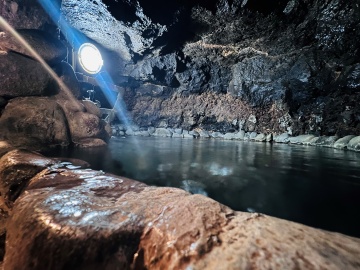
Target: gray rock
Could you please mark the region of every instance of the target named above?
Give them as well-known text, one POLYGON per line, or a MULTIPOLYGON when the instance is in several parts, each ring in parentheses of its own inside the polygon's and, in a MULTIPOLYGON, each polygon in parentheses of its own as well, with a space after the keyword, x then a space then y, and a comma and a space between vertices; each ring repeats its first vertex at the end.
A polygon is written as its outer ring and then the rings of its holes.
POLYGON ((8 97, 11 98, 23 96, 38 96, 47 94, 47 88, 52 80, 51 76, 44 70, 39 62, 11 52, 6 55, 0 55, 0 96, 8 97))
POLYGON ((288 133, 285 133, 275 136, 273 140, 278 143, 288 143, 289 141, 289 135, 288 133))
POLYGON ((118 136, 125 136, 126 135, 124 131, 119 131, 118 136))
POLYGON ((210 135, 208 131, 202 130, 200 133, 200 137, 205 138, 210 138, 210 135))
POLYGON ((257 133, 255 132, 251 132, 250 135, 250 140, 252 140, 256 138, 257 137, 257 133))
POLYGON ((301 135, 294 137, 290 137, 289 139, 289 143, 292 144, 309 144, 310 140, 314 138, 316 136, 308 134, 310 135, 301 135))
POLYGON ((337 140, 334 144, 333 147, 337 149, 343 149, 347 148, 347 146, 351 139, 352 139, 356 136, 352 135, 347 135, 349 136, 346 136, 337 140))
POLYGON ((360 136, 359 136, 352 138, 349 142, 347 146, 347 147, 349 150, 360 151, 360 136))
POLYGON ((148 131, 135 131, 134 134, 136 136, 149 137, 150 135, 148 131))
POLYGON ((266 138, 266 142, 272 142, 273 140, 273 133, 272 135, 271 133, 267 135, 266 138))
POLYGON ((174 133, 178 134, 182 134, 183 133, 183 129, 181 128, 176 128, 178 129, 174 129, 174 133))
POLYGON ((266 140, 266 135, 262 133, 258 134, 254 139, 254 141, 263 142, 267 141, 266 140))
POLYGON ((156 128, 154 134, 153 132, 153 136, 162 137, 172 137, 173 133, 169 130, 165 128, 156 128))
POLYGON ((223 138, 224 136, 225 135, 219 132, 211 132, 210 135, 212 138, 223 138))
POLYGON ((332 147, 338 139, 338 137, 336 136, 322 136, 316 141, 315 145, 317 146, 332 147))
POLYGON ((183 134, 173 133, 172 137, 175 138, 184 138, 184 135, 183 134))
POLYGON ((189 131, 189 135, 191 135, 195 138, 199 138, 200 136, 200 135, 197 131, 191 130, 193 131, 189 131))
POLYGON ((226 140, 234 140, 235 138, 235 133, 224 133, 226 134, 222 137, 226 140))
POLYGON ((189 131, 185 130, 183 130, 183 137, 186 138, 192 138, 193 140, 194 136, 189 133, 189 131))
POLYGON ((310 140, 308 143, 305 143, 309 145, 315 146, 317 142, 320 138, 321 137, 315 137, 311 139, 310 140))
POLYGON ((128 128, 125 132, 126 135, 130 136, 134 136, 135 135, 135 131, 134 131, 130 128, 128 128))
POLYGON ((156 127, 148 127, 148 131, 150 135, 153 135, 156 129, 154 128, 156 127))

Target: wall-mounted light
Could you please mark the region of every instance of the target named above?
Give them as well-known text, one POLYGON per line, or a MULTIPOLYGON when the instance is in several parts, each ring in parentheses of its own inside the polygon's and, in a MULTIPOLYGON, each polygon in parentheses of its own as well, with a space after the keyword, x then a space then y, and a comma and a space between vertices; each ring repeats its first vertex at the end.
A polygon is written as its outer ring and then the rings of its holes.
POLYGON ((80 47, 78 51, 78 56, 79 62, 84 71, 90 74, 97 74, 101 69, 103 65, 103 60, 100 52, 93 44, 89 43, 85 43, 80 46, 80 47))

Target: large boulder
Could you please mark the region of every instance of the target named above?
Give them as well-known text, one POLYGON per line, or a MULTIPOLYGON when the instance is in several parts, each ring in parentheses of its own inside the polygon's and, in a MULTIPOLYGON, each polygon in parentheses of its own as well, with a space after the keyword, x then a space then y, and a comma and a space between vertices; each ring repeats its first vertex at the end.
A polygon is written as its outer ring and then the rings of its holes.
POLYGON ((50 75, 45 70, 40 63, 34 60, 15 53, 10 52, 3 55, 0 54, 0 96, 8 97, 10 98, 22 96, 36 96, 45 95, 52 80, 50 75))
POLYGON ((255 213, 246 213, 236 212, 202 195, 192 195, 180 189, 150 187, 133 180, 91 170, 75 170, 48 168, 36 175, 29 183, 26 190, 16 201, 7 224, 6 251, 4 262, 4 269, 173 269, 244 269, 248 268, 267 269, 307 269, 311 268, 348 269, 359 269, 360 239, 316 229, 295 223, 255 213))
POLYGON ((0 119, 0 138, 3 139, 8 140, 12 145, 24 147, 30 149, 37 149, 45 147, 49 147, 58 145, 65 146, 69 145, 70 141, 69 133, 66 119, 62 108, 54 101, 49 98, 43 97, 24 97, 13 99, 8 103, 0 119))
MULTIPOLYGON (((67 50, 61 41, 53 37, 48 33, 40 30, 32 29, 19 29, 17 31, 40 56, 46 61, 50 63, 60 62, 62 60, 66 57, 67 50)), ((23 44, 19 44, 19 43, 11 34, 7 33, 3 33, 0 37, 0 48, 10 51, 8 50, 33 58, 33 55, 25 48, 23 44)))

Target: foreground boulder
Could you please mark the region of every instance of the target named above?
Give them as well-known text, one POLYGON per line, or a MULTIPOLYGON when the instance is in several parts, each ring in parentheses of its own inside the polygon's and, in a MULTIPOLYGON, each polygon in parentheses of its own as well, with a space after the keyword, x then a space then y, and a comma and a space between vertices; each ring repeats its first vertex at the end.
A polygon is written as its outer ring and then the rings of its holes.
POLYGON ((295 223, 259 214, 236 212, 202 195, 192 195, 180 189, 150 187, 136 181, 92 170, 57 168, 52 167, 44 170, 31 179, 26 190, 16 201, 12 210, 12 214, 7 224, 6 251, 4 262, 4 269, 296 269, 360 269, 360 239, 316 229, 295 223))

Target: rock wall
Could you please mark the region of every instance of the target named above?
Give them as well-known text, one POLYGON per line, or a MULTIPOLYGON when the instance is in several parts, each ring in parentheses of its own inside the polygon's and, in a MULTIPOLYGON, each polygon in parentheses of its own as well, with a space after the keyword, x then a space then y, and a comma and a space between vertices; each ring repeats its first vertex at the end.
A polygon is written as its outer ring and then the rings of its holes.
POLYGON ((66 44, 54 37, 56 33, 56 28, 50 21, 45 11, 37 5, 37 1, 9 1, 1 0, 0 5, 1 15, 14 27, 20 27, 25 29, 17 29, 17 33, 21 35, 29 44, 56 73, 57 79, 50 75, 44 66, 37 61, 35 56, 24 47, 10 32, 0 31, 0 138, 15 146, 31 149, 40 149, 55 146, 103 146, 109 138, 109 125, 101 119, 100 111, 95 104, 88 100, 84 101, 80 100, 81 96, 81 86, 76 77, 74 71, 70 65, 61 61, 65 59, 67 52, 66 44), (35 15, 34 11, 39 11, 35 15))
MULTIPOLYGON (((217 129, 231 131, 233 120, 242 121, 247 118, 242 106, 230 113, 234 116, 225 121, 216 117, 180 117, 187 114, 202 115, 203 106, 189 108, 183 105, 182 99, 200 99, 211 108, 214 94, 221 101, 228 95, 233 96, 234 104, 243 103, 258 120, 256 132, 267 130, 275 133, 288 132, 292 134, 337 135, 360 134, 360 113, 358 104, 360 100, 360 55, 359 44, 360 9, 358 3, 344 0, 286 0, 274 2, 255 0, 178 1, 174 4, 159 0, 149 4, 145 1, 102 1, 100 14, 95 16, 99 23, 96 27, 76 21, 78 12, 72 9, 72 0, 65 0, 62 7, 68 19, 74 26, 91 35, 98 43, 106 45, 109 41, 120 39, 127 48, 127 57, 123 56, 122 50, 114 48, 123 64, 117 73, 116 81, 127 89, 125 100, 136 124, 141 125, 145 123, 160 127, 165 120, 172 126, 201 128, 210 124, 217 129), (107 36, 97 35, 99 28, 107 30, 107 22, 116 18, 116 24, 121 24, 122 32, 109 32, 107 36), (275 116, 270 114, 264 117, 271 108, 281 111, 275 116), (144 106, 145 103, 162 103, 161 110, 156 106, 144 106), (184 108, 175 111, 172 106, 184 108)), ((84 1, 83 7, 100 5, 99 1, 84 1)), ((224 103, 223 111, 227 110, 230 105, 224 103)))

